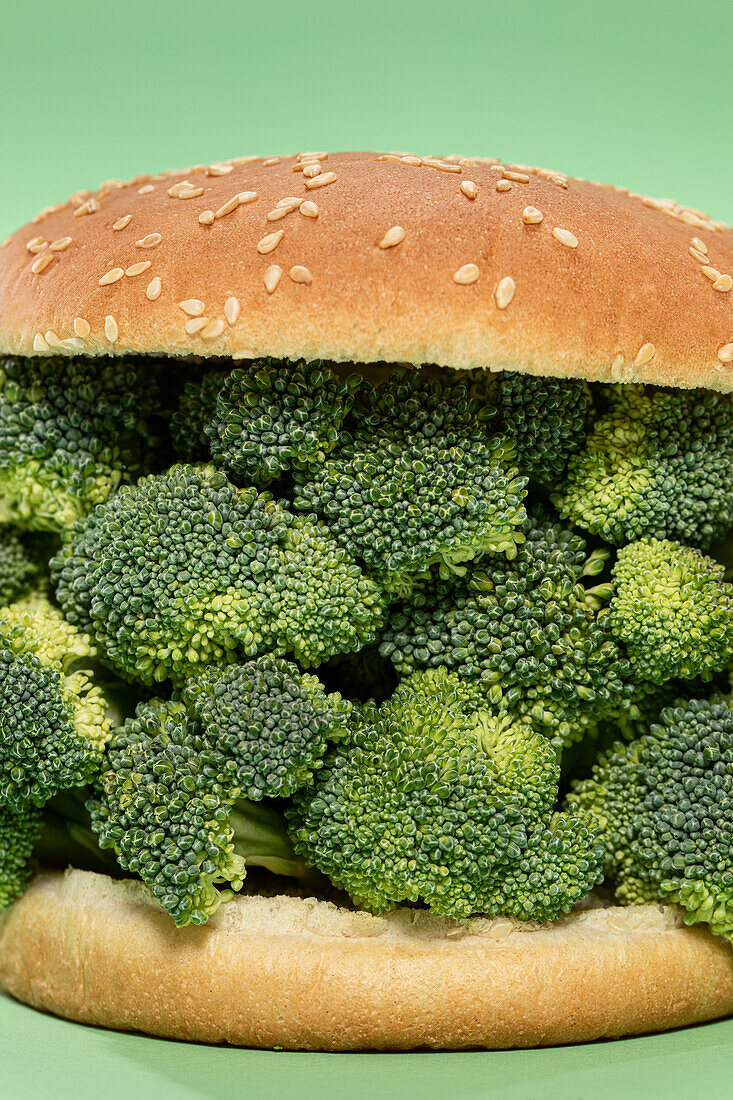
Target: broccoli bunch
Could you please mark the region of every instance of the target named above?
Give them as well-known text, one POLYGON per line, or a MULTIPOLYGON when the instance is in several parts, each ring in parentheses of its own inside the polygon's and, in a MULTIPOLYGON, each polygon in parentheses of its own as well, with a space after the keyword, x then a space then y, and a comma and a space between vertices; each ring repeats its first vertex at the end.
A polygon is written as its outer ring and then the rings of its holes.
POLYGON ((497 381, 494 393, 498 414, 504 430, 515 445, 517 464, 522 472, 545 487, 556 488, 564 474, 570 457, 582 449, 590 426, 593 404, 588 384, 584 380, 543 378, 520 373, 504 372, 497 381))
POLYGON ((571 457, 566 479, 553 498, 560 514, 614 545, 648 537, 677 540, 705 550, 733 526, 733 405, 728 396, 709 391, 654 390, 640 386, 627 385, 607 387, 608 409, 594 424, 583 451, 571 457))
POLYGON ((436 912, 459 919, 476 913, 503 914, 525 920, 551 920, 567 910, 601 878, 602 851, 584 816, 555 813, 560 768, 551 745, 528 726, 486 706, 480 692, 444 669, 421 672, 402 682, 391 699, 379 707, 365 703, 349 740, 335 745, 313 784, 296 793, 287 815, 295 849, 350 894, 357 905, 379 914, 404 901, 424 901, 436 912))
POLYGON ((607 619, 612 635, 622 643, 638 677, 659 684, 674 678, 710 680, 714 673, 723 669, 733 656, 733 586, 724 580, 724 567, 696 550, 670 541, 647 538, 620 548, 613 571, 615 593, 608 607, 607 619))
POLYGON ((27 593, 39 575, 39 564, 20 534, 12 527, 0 528, 0 607, 8 604, 27 593))
POLYGON ((238 489, 214 468, 177 465, 164 474, 144 477, 133 487, 124 487, 77 526, 52 564, 58 601, 71 621, 94 635, 107 662, 125 677, 148 684, 168 678, 180 682, 208 664, 224 665, 244 656, 293 653, 304 665, 315 665, 337 653, 358 648, 373 639, 383 613, 383 594, 335 542, 324 526, 291 512, 254 488, 238 489))
POLYGON ((471 396, 469 382, 458 377, 431 378, 420 374, 400 373, 378 386, 362 384, 335 450, 322 463, 309 469, 295 471, 294 508, 321 516, 337 540, 391 591, 409 590, 415 578, 436 564, 447 574, 488 550, 512 553, 520 539, 526 481, 515 467, 513 446, 505 436, 491 433, 489 421, 494 412, 471 396))
POLYGON ((153 376, 133 363, 110 359, 103 366, 95 359, 43 357, 28 359, 0 357, 0 522, 37 530, 66 530, 125 481, 132 480, 150 465, 157 445, 151 421, 159 409, 158 388, 153 376))
POLYGON ((522 529, 525 539, 512 559, 489 553, 473 571, 453 584, 436 577, 391 608, 379 652, 392 660, 400 677, 417 669, 443 666, 457 670, 461 677, 477 683, 492 703, 523 716, 548 735, 565 742, 579 738, 624 691, 629 668, 595 610, 611 592, 606 585, 586 589, 581 582, 600 573, 608 556, 605 551, 589 552, 584 539, 535 510, 522 529))
POLYGON ((665 709, 648 734, 631 743, 617 743, 597 761, 590 778, 576 784, 567 801, 569 813, 587 813, 596 821, 605 850, 605 869, 614 882, 620 901, 636 904, 665 900, 675 902, 684 907, 686 923, 706 922, 714 933, 733 937, 733 708, 723 698, 694 700, 665 709))

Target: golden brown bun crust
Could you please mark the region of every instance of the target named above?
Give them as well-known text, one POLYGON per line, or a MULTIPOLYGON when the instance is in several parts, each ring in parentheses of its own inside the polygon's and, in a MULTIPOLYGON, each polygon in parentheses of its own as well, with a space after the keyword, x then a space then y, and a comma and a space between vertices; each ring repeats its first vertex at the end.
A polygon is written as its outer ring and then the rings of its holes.
POLYGON ((733 389, 733 262, 733 232, 696 211, 541 170, 453 157, 441 162, 368 153, 340 153, 325 159, 257 158, 103 186, 95 196, 81 192, 15 233, 0 251, 0 353, 46 353, 66 340, 68 349, 94 355, 130 352, 232 356, 321 357, 339 361, 432 363, 458 368, 507 368, 536 374, 733 389), (267 220, 281 199, 315 202, 318 210, 296 206, 280 220, 267 220), (243 192, 258 195, 204 225, 243 192), (477 280, 461 284, 453 276, 466 265, 477 280))
POLYGON ((308 1050, 511 1048, 551 1045, 648 1032, 705 1021, 733 1012, 733 952, 728 944, 700 929, 684 928, 675 909, 654 906, 589 910, 538 928, 503 919, 451 922, 424 912, 401 910, 384 919, 346 911, 323 901, 239 896, 221 908, 206 927, 177 930, 141 884, 78 871, 39 875, 28 891, 0 920, 0 987, 27 1004, 82 1022, 188 1040, 308 1050))

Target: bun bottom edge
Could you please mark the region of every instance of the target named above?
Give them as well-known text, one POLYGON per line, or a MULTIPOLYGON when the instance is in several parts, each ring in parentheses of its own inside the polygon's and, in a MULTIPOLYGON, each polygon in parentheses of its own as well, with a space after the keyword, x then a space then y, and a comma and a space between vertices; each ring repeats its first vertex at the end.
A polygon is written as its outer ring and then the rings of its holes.
POLYGON ((508 1049, 557 1045, 640 1034, 704 1022, 733 1013, 733 949, 701 928, 686 928, 673 906, 591 909, 569 915, 553 925, 533 926, 503 919, 454 922, 406 908, 379 919, 314 899, 241 895, 222 907, 205 927, 176 929, 141 883, 73 870, 38 874, 25 895, 0 917, 0 989, 30 1006, 82 1023, 170 1038, 248 1047, 319 1051, 508 1049))

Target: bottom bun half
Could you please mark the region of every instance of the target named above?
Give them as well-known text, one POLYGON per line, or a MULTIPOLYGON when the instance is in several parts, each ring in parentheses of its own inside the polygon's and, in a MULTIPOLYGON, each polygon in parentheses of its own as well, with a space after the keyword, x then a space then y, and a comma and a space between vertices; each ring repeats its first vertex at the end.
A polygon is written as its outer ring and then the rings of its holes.
POLYGON ((221 908, 206 927, 177 930, 141 883, 72 870, 38 875, 25 895, 0 918, 0 988, 27 1004, 84 1023, 180 1039, 254 1047, 321 1051, 501 1048, 544 1046, 650 1032, 710 1020, 733 1012, 733 949, 700 928, 686 928, 673 907, 601 908, 574 913, 552 925, 534 926, 503 919, 452 922, 423 911, 403 909, 383 918, 342 909, 329 902, 286 896, 239 896, 221 908))

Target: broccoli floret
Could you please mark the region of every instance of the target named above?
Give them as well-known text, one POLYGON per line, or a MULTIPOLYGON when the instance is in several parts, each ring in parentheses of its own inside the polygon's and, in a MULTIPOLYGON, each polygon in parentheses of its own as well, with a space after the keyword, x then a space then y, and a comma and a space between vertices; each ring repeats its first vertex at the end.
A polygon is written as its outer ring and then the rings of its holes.
POLYGON ((512 553, 521 536, 519 529, 525 517, 523 502, 526 484, 513 463, 513 446, 505 436, 491 433, 487 422, 490 412, 471 396, 467 382, 459 378, 438 379, 408 373, 396 375, 380 386, 362 385, 335 451, 317 468, 295 472, 295 509, 317 513, 327 522, 336 539, 391 591, 408 590, 414 577, 437 563, 446 574, 488 550, 512 553))
POLYGON ((570 457, 582 449, 588 432, 593 405, 589 387, 584 380, 547 378, 518 373, 503 373, 497 382, 494 397, 504 430, 513 441, 516 449, 516 460, 520 470, 545 486, 556 488, 564 474, 570 457))
POLYGON ((243 665, 217 669, 210 668, 188 682, 182 693, 182 702, 200 723, 205 737, 221 752, 237 764, 236 782, 245 797, 258 801, 265 797, 286 797, 310 781, 315 770, 321 766, 328 743, 346 737, 352 705, 336 694, 328 694, 315 676, 302 673, 292 662, 264 655, 243 665))
POLYGON ((444 666, 457 670, 462 677, 479 683, 490 701, 525 717, 551 737, 567 742, 579 738, 621 691, 627 669, 618 648, 595 613, 596 606, 606 595, 606 586, 587 590, 580 582, 601 572, 607 556, 605 551, 588 552, 583 538, 535 512, 523 529, 526 539, 512 560, 491 553, 467 576, 452 584, 437 577, 391 609, 379 652, 391 659, 401 677, 417 669, 444 666))
POLYGON ((88 672, 77 666, 95 655, 89 639, 74 628, 41 596, 0 609, 0 804, 20 812, 30 805, 41 806, 60 790, 86 784, 98 771, 111 729, 105 697, 93 683, 88 672))
POLYGON ((621 548, 613 572, 616 590, 607 612, 610 631, 624 646, 638 676, 653 683, 662 683, 673 678, 710 680, 715 672, 723 669, 733 655, 733 586, 724 580, 724 567, 696 550, 667 540, 644 539, 621 548))
POLYGON ((12 527, 0 528, 0 607, 8 604, 27 593, 39 575, 39 565, 18 532, 12 527))
POLYGON ((17 811, 0 804, 0 910, 7 908, 25 891, 29 881, 31 869, 30 862, 34 847, 41 833, 42 819, 40 810, 33 806, 17 811))
POLYGON ((111 740, 98 794, 86 804, 101 848, 113 850, 122 869, 138 874, 178 925, 204 924, 221 903, 242 887, 247 864, 257 864, 284 874, 309 874, 290 846, 281 817, 272 809, 256 807, 239 799, 236 759, 225 755, 203 735, 197 721, 188 714, 181 703, 154 703, 140 705, 136 714, 111 740))
POLYGON ((151 463, 156 443, 150 420, 158 406, 156 383, 149 373, 116 358, 101 363, 98 359, 42 357, 29 359, 0 357, 0 522, 38 530, 66 530, 126 480, 132 480, 151 463))
POLYGON ((733 526, 733 401, 730 396, 708 391, 651 390, 642 386, 608 387, 609 412, 596 421, 583 451, 571 458, 566 480, 553 499, 561 514, 615 545, 647 537, 674 539, 705 550, 733 526))
POLYGON ((379 914, 402 902, 423 900, 436 912, 459 919, 477 913, 508 915, 520 919, 550 920, 565 912, 599 880, 602 851, 583 817, 555 814, 560 769, 552 746, 531 728, 485 706, 479 692, 444 669, 417 674, 402 683, 391 700, 379 707, 365 703, 350 740, 336 745, 312 786, 295 793, 288 815, 294 848, 349 893, 357 905, 379 914))
POLYGON ((596 820, 605 848, 606 871, 615 883, 619 900, 635 905, 662 900, 676 902, 686 910, 686 923, 706 922, 714 933, 733 937, 733 709, 721 697, 708 700, 695 700, 666 709, 647 735, 631 743, 618 743, 598 760, 590 779, 577 783, 568 799, 569 812, 585 812, 596 820))
POLYGON ((59 600, 70 620, 93 635, 110 665, 127 677, 149 684, 167 678, 179 682, 209 664, 223 665, 267 652, 280 656, 290 652, 302 663, 309 666, 372 641, 383 614, 383 593, 336 544, 324 526, 297 515, 256 489, 237 489, 216 469, 177 465, 164 474, 142 478, 135 487, 125 487, 76 526, 71 537, 52 564, 59 600))
POLYGON ((352 405, 353 395, 361 380, 356 374, 342 381, 321 361, 280 362, 263 359, 254 361, 248 369, 236 369, 226 378, 215 403, 215 409, 206 429, 214 462, 224 467, 231 476, 246 483, 267 486, 292 467, 303 470, 317 468, 336 445, 342 424, 352 405))
POLYGON ((225 370, 202 370, 198 376, 185 384, 178 399, 177 407, 169 422, 170 433, 176 455, 179 460, 190 463, 205 462, 210 459, 210 440, 206 430, 215 413, 218 394, 229 372, 225 370))

